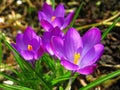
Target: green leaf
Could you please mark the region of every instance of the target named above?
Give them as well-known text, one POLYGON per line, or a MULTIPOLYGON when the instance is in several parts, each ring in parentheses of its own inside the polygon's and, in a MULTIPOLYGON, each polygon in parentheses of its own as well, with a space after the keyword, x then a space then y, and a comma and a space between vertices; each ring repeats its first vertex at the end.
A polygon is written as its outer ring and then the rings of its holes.
POLYGON ((40 74, 43 75, 42 70, 43 70, 42 67, 41 63, 41 59, 40 59, 36 61, 35 66, 35 71, 40 74))
POLYGON ((53 71, 55 70, 55 61, 47 54, 46 54, 40 59, 43 61, 47 64, 49 69, 53 71))
POLYGON ((16 79, 2 72, 0 72, 0 75, 14 82, 19 84, 21 82, 16 79))
POLYGON ((112 29, 115 25, 120 19, 120 17, 119 17, 112 23, 114 24, 110 25, 108 29, 104 32, 102 36, 102 41, 106 36, 112 29))
POLYGON ((55 9, 55 0, 52 0, 52 8, 55 9))
POLYGON ((77 18, 83 5, 85 3, 81 3, 81 4, 76 12, 74 17, 71 23, 70 22, 70 27, 72 27, 74 25, 75 21, 77 18))
POLYGON ((62 86, 59 86, 59 90, 64 90, 62 86))
POLYGON ((51 81, 52 85, 54 85, 62 81, 67 80, 71 78, 71 72, 67 71, 69 72, 66 72, 65 74, 58 78, 53 80, 52 79, 52 83, 51 81))
POLYGON ((17 85, 12 85, 0 84, 0 88, 7 90, 34 90, 26 87, 25 87, 17 85))
POLYGON ((115 71, 105 76, 103 76, 92 82, 86 86, 79 89, 80 90, 89 90, 94 87, 109 79, 113 78, 120 75, 120 70, 116 70, 118 71, 115 71))
POLYGON ((1 34, 0 37, 0 65, 2 62, 2 43, 1 34))

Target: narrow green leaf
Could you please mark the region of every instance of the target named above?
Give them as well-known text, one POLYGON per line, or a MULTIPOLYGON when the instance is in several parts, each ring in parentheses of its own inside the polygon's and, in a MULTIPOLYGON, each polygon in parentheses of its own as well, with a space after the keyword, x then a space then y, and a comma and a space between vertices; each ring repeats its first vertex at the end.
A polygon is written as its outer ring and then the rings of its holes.
POLYGON ((85 3, 81 3, 81 4, 77 10, 73 19, 71 23, 70 22, 70 27, 72 27, 74 25, 75 21, 77 18, 83 5, 85 3))
POLYGON ((110 25, 108 29, 104 32, 102 36, 102 41, 106 36, 112 29, 115 25, 120 19, 120 17, 119 17, 112 23, 114 24, 110 25))
POLYGON ((52 8, 55 9, 55 0, 52 0, 52 8))
POLYGON ((0 72, 0 75, 14 82, 18 84, 20 84, 20 82, 16 79, 2 72, 0 72))
POLYGON ((40 59, 43 61, 49 66, 47 67, 53 71, 55 70, 55 61, 47 54, 46 54, 40 59))
POLYGON ((59 86, 59 90, 63 90, 65 89, 61 86, 59 86))
POLYGON ((0 65, 2 62, 2 39, 0 34, 0 65))
POLYGON ((35 71, 40 74, 43 75, 42 70, 41 59, 40 59, 36 61, 35 66, 35 71))
POLYGON ((7 90, 34 90, 26 87, 25 87, 17 85, 12 85, 0 84, 0 88, 7 90))
POLYGON ((71 72, 68 72, 66 73, 62 76, 56 79, 52 80, 52 83, 51 81, 52 85, 54 85, 62 81, 67 80, 71 78, 71 72))
POLYGON ((118 71, 115 71, 105 76, 103 76, 92 82, 86 86, 79 89, 80 90, 89 90, 94 87, 109 79, 113 78, 120 75, 120 70, 116 70, 118 71))

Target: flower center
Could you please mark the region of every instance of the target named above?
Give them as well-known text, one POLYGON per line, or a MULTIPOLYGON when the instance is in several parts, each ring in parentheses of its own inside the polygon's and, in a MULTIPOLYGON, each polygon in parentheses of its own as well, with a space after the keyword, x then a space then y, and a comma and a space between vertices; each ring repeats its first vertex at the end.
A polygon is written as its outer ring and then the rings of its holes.
POLYGON ((32 51, 30 50, 34 50, 33 49, 32 45, 28 45, 27 49, 28 47, 28 50, 32 51))
POLYGON ((74 56, 74 64, 78 64, 78 62, 80 58, 80 54, 79 53, 75 53, 74 56))
POLYGON ((52 16, 51 21, 54 21, 56 17, 57 16, 52 16))

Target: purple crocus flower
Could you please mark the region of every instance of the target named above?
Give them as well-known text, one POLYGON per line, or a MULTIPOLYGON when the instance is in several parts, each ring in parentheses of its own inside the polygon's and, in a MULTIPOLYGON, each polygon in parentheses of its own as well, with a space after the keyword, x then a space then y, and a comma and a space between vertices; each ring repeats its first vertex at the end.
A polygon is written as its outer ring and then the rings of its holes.
POLYGON ((42 39, 43 44, 46 52, 53 56, 54 55, 54 51, 52 47, 51 41, 52 37, 57 36, 57 37, 61 37, 61 39, 64 35, 64 34, 60 29, 59 27, 55 27, 54 29, 48 32, 44 32, 42 39))
POLYGON ((33 29, 29 26, 30 27, 27 27, 23 34, 17 34, 16 40, 16 44, 12 43, 12 45, 20 54, 25 60, 29 61, 33 60, 37 60, 38 58, 42 56, 43 53, 42 42, 41 38, 38 36, 36 34, 33 29))
POLYGON ((80 74, 84 74, 86 75, 92 73, 96 67, 96 62, 100 57, 103 53, 104 49, 104 46, 100 43, 101 39, 101 33, 99 29, 97 28, 93 28, 86 32, 82 38, 77 31, 73 28, 70 28, 64 36, 64 39, 62 39, 59 37, 53 37, 52 40, 53 47, 54 47, 56 51, 55 50, 56 55, 60 60, 61 63, 66 69, 71 70, 74 72, 79 72, 80 74))
POLYGON ((42 11, 39 11, 38 13, 38 17, 41 25, 44 29, 45 31, 49 31, 55 27, 57 26, 62 30, 67 27, 70 23, 73 17, 74 13, 72 12, 65 18, 64 19, 65 15, 65 10, 63 5, 61 4, 58 5, 54 11, 51 6, 46 3, 44 3, 43 6, 42 11))

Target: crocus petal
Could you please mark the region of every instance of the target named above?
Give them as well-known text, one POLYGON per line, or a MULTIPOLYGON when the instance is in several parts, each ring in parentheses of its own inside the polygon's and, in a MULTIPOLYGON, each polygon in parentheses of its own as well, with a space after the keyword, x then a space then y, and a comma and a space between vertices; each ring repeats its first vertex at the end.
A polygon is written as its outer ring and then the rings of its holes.
POLYGON ((50 20, 53 14, 53 11, 51 6, 46 3, 44 3, 43 6, 42 11, 43 9, 43 14, 44 12, 46 16, 47 14, 47 18, 50 20))
POLYGON ((63 49, 63 40, 59 37, 55 36, 53 37, 52 38, 52 44, 55 55, 60 59, 62 57, 63 57, 64 54, 63 49))
POLYGON ((97 28, 92 28, 86 32, 82 38, 83 42, 84 49, 83 50, 83 51, 85 55, 88 51, 90 49, 96 44, 100 43, 101 39, 101 33, 99 29, 97 28))
POLYGON ((53 49, 51 43, 51 38, 55 36, 62 37, 63 35, 63 34, 59 28, 57 27, 55 27, 52 31, 48 32, 44 32, 43 37, 42 36, 43 43, 45 47, 47 52, 51 55, 54 55, 53 49))
POLYGON ((54 54, 52 49, 51 48, 50 42, 51 42, 52 33, 50 32, 44 32, 42 39, 42 41, 46 51, 47 52, 51 55, 53 55, 54 54))
POLYGON ((42 41, 45 45, 45 43, 50 43, 52 37, 55 36, 63 37, 64 33, 57 27, 55 27, 52 31, 46 32, 43 33, 42 41))
POLYGON ((29 44, 32 45, 33 50, 35 51, 39 49, 40 45, 39 41, 35 38, 33 38, 30 42, 29 44))
POLYGON ((84 67, 94 64, 100 57, 103 53, 104 49, 104 46, 101 44, 95 44, 97 45, 93 45, 95 46, 89 50, 85 56, 81 56, 81 60, 80 65, 81 68, 84 67))
POLYGON ((53 14, 53 16, 60 17, 64 17, 65 12, 63 4, 59 4, 56 8, 53 14))
POLYGON ((78 70, 76 71, 81 74, 86 75, 93 73, 94 69, 95 70, 97 66, 98 65, 94 64, 93 65, 82 68, 81 68, 78 70))
POLYGON ((34 55, 34 59, 37 60, 44 54, 44 49, 41 45, 40 47, 36 53, 34 55))
POLYGON ((33 52, 29 51, 25 50, 27 51, 21 51, 21 53, 20 53, 22 57, 26 60, 33 60, 33 54, 34 56, 33 52))
POLYGON ((71 12, 65 19, 63 26, 61 27, 61 31, 62 30, 68 26, 72 20, 74 16, 74 12, 71 12))
POLYGON ((38 18, 40 22, 41 20, 42 19, 47 20, 47 16, 45 15, 46 14, 40 11, 38 13, 38 18))
POLYGON ((38 57, 42 55, 41 52, 38 52, 41 45, 42 45, 42 41, 40 37, 36 35, 36 34, 32 28, 31 27, 27 27, 24 33, 22 34, 18 34, 16 38, 16 44, 11 43, 13 44, 11 44, 20 54, 25 60, 34 60, 38 58, 40 58, 38 57))
POLYGON ((51 32, 52 34, 52 36, 56 36, 63 37, 64 35, 64 34, 57 25, 51 32))
POLYGON ((12 43, 10 44, 19 52, 21 52, 21 50, 16 44, 12 43))
POLYGON ((29 26, 28 26, 25 31, 23 37, 24 43, 28 45, 28 44, 30 41, 32 39, 36 37, 36 34, 33 29, 29 26))
POLYGON ((65 56, 70 60, 73 60, 73 56, 76 52, 79 47, 82 47, 82 42, 81 38, 79 34, 74 28, 70 28, 67 32, 65 36, 64 47, 65 56))
POLYGON ((44 29, 46 31, 50 31, 54 28, 53 27, 48 21, 42 19, 41 21, 41 25, 44 29))
POLYGON ((53 27, 61 27, 62 26, 64 22, 64 18, 62 17, 57 17, 52 23, 53 27))
POLYGON ((68 61, 69 60, 61 59, 60 63, 61 61, 61 65, 63 65, 66 69, 76 71, 77 70, 79 66, 68 61))
POLYGON ((51 43, 47 43, 45 46, 46 51, 51 55, 53 56, 54 54, 53 47, 52 49, 51 43))
POLYGON ((49 43, 50 43, 51 38, 52 34, 51 32, 44 32, 42 37, 42 41, 44 44, 49 43))
POLYGON ((23 40, 23 34, 17 34, 16 39, 16 43, 17 47, 21 48, 21 50, 25 50, 27 46, 25 44, 23 40))

